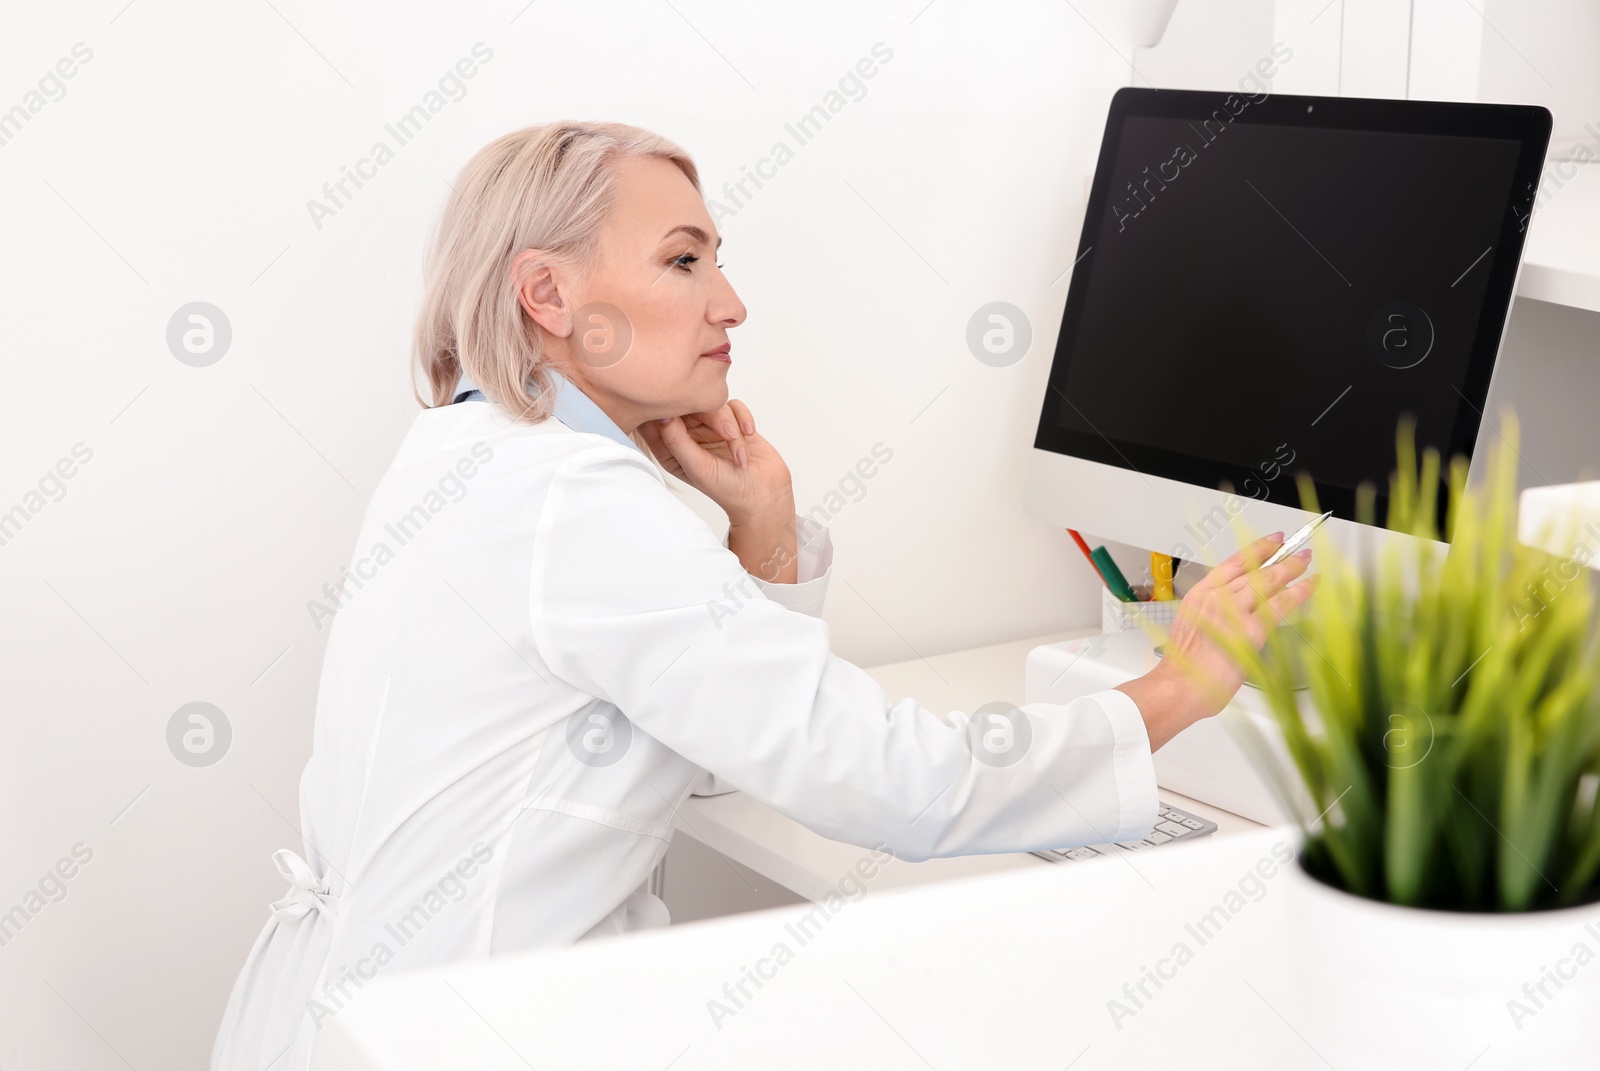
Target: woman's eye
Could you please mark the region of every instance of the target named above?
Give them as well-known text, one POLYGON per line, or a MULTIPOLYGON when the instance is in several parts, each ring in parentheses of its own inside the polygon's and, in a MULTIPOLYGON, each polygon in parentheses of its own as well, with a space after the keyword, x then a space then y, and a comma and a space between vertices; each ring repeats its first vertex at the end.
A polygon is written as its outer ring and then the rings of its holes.
MULTIPOLYGON (((686 270, 690 270, 689 265, 698 261, 699 257, 687 253, 673 259, 672 263, 686 270)), ((720 269, 724 268, 724 264, 720 264, 715 265, 720 269)))

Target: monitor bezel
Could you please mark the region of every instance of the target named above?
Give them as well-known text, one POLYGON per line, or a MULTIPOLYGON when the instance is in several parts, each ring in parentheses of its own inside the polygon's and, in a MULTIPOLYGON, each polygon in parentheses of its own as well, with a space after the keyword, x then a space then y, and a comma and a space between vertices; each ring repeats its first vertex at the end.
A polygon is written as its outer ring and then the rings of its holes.
MULTIPOLYGON (((1091 254, 1102 226, 1124 123, 1129 118, 1203 119, 1226 107, 1234 123, 1459 136, 1519 141, 1520 150, 1497 247, 1512 253, 1494 260, 1445 458, 1472 456, 1515 288, 1551 130, 1551 113, 1541 106, 1155 89, 1124 87, 1112 96, 1074 263, 1091 254)), ((1238 466, 1061 426, 1057 419, 1067 400, 1064 385, 1069 365, 1067 329, 1084 310, 1089 274, 1076 270, 1072 273, 1034 443, 1034 448, 1227 492, 1241 472, 1238 466)), ((1355 523, 1356 490, 1321 481, 1310 472, 1320 508, 1355 523)), ((1376 524, 1385 525, 1388 511, 1388 482, 1375 483, 1376 524)), ((1447 486, 1440 482, 1438 518, 1445 516, 1447 486)), ((1299 491, 1291 491, 1289 505, 1300 506, 1299 491)))

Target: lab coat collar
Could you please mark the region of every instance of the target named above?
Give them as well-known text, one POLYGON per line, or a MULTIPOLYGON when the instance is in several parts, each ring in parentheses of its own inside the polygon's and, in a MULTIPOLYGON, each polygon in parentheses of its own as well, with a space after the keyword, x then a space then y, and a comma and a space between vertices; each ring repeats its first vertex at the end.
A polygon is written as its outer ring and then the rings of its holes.
MULTIPOLYGON (((638 452, 638 447, 592 399, 553 368, 547 366, 546 371, 555 392, 553 417, 574 431, 585 431, 605 436, 638 452)), ((480 388, 473 384, 463 370, 452 396, 453 403, 466 400, 466 396, 476 393, 479 399, 485 398, 480 388)))

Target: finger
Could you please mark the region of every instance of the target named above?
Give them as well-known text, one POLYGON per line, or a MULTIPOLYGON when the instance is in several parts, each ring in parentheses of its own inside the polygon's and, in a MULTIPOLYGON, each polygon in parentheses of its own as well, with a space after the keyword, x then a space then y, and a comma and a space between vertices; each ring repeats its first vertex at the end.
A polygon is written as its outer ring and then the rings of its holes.
POLYGON ((717 425, 723 433, 736 464, 742 467, 748 462, 748 449, 738 416, 730 405, 724 405, 718 412, 717 425))
POLYGON ((1236 596, 1230 597, 1223 595, 1215 600, 1219 614, 1226 623, 1227 627, 1232 633, 1246 635, 1253 643, 1256 637, 1252 634, 1251 625, 1254 619, 1253 613, 1254 605, 1236 596))
POLYGON ((685 426, 683 418, 674 416, 669 422, 663 425, 658 424, 662 440, 683 469, 685 481, 692 483, 707 478, 713 471, 718 460, 692 438, 685 426))
POLYGON ((1271 630, 1285 623, 1288 617, 1314 593, 1320 580, 1320 574, 1311 576, 1286 588, 1248 614, 1242 629, 1258 651, 1265 646, 1271 630))
POLYGON ((1215 585, 1227 585, 1268 558, 1285 539, 1282 532, 1263 537, 1247 545, 1214 568, 1202 582, 1210 581, 1215 585))
MULTIPOLYGON (((729 453, 736 465, 742 466, 748 461, 748 450, 733 411, 727 404, 717 410, 693 414, 707 429, 715 433, 728 444, 729 453)), ((711 441, 703 439, 699 441, 711 441)))
POLYGON ((726 442, 725 435, 707 425, 701 424, 688 428, 689 433, 695 440, 703 445, 726 442))
POLYGON ((684 415, 685 424, 698 436, 712 435, 727 442, 741 437, 741 433, 735 422, 735 417, 728 404, 717 409, 684 415))
POLYGON ((658 420, 648 420, 639 426, 639 431, 662 469, 681 480, 685 478, 682 466, 662 439, 658 420))
POLYGON ((1309 554, 1302 558, 1302 552, 1298 552, 1281 562, 1264 570, 1250 571, 1233 581, 1229 587, 1235 594, 1247 599, 1247 605, 1254 605, 1275 595, 1296 578, 1302 575, 1309 566, 1309 554))
POLYGON ((712 413, 684 414, 683 420, 686 428, 696 441, 701 443, 720 442, 726 441, 724 433, 715 426, 716 420, 716 415, 712 413))
POLYGON ((1321 579, 1321 574, 1315 574, 1286 588, 1268 601, 1262 614, 1271 625, 1281 624, 1295 610, 1305 603, 1314 593, 1321 579))
POLYGON ((727 404, 733 411, 738 422, 745 435, 753 435, 755 431, 755 424, 753 415, 747 406, 741 400, 733 399, 727 404))
POLYGON ((702 423, 691 425, 685 420, 685 431, 693 441, 704 449, 732 462, 733 458, 731 448, 723 434, 710 426, 702 423))

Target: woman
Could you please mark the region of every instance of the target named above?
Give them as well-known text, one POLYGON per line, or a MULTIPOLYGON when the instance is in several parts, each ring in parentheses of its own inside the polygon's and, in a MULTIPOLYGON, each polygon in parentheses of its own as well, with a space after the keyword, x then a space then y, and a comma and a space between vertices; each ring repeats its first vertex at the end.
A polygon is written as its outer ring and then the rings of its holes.
MULTIPOLYGON (((1236 555, 1188 592, 1169 644, 1186 662, 1070 703, 1026 706, 1033 739, 1020 759, 1004 767, 978 760, 963 719, 888 698, 867 672, 831 654, 820 610, 833 556, 828 530, 796 514, 787 468, 744 404, 728 400, 728 336, 746 312, 714 257, 717 240, 691 160, 668 140, 623 124, 561 122, 514 132, 486 146, 464 169, 440 224, 414 347, 429 396, 372 499, 331 631, 300 802, 305 855, 282 850, 274 858, 290 886, 250 953, 230 999, 212 1057, 216 1069, 306 1067, 319 1030, 380 973, 566 943, 668 922, 663 903, 640 888, 665 852, 677 809, 690 793, 736 786, 823 834, 914 859, 1132 839, 1149 832, 1158 806, 1150 753, 1191 722, 1219 711, 1241 682, 1239 671, 1205 636, 1200 621, 1245 630, 1259 647, 1270 624, 1309 597, 1303 556, 1257 572, 1236 555), (725 509, 731 524, 725 546, 670 489, 651 457, 725 509)), ((1260 562, 1282 534, 1248 548, 1260 562)))

